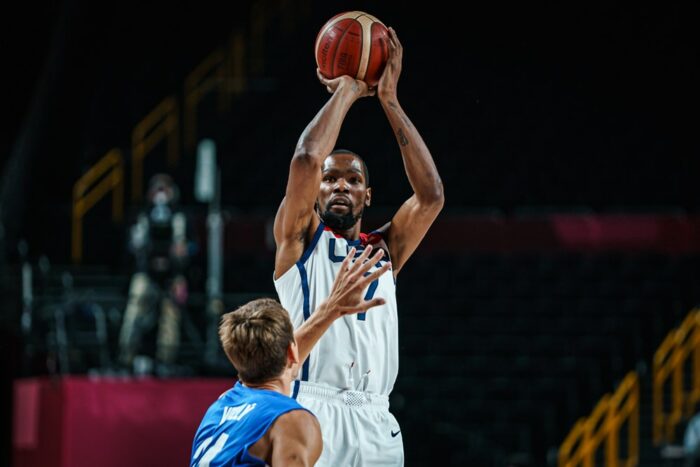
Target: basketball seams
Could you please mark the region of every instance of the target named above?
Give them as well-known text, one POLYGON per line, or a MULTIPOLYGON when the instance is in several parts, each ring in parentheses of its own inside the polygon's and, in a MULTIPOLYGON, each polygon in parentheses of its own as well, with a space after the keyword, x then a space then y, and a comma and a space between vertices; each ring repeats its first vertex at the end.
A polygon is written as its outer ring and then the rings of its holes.
POLYGON ((372 42, 372 25, 373 21, 372 18, 365 14, 361 14, 357 19, 362 29, 360 62, 358 68, 357 79, 364 80, 366 75, 369 63, 369 58, 372 42))
POLYGON ((384 24, 384 23, 374 16, 367 13, 361 13, 365 16, 366 16, 374 22, 381 24, 381 25, 386 27, 384 24))
POLYGON ((362 13, 357 11, 349 11, 351 12, 341 13, 334 16, 334 17, 327 21, 326 26, 322 28, 322 29, 317 36, 315 47, 316 57, 318 54, 318 48, 321 38, 324 37, 327 32, 339 22, 345 19, 357 19, 357 14, 362 15, 362 13))
POLYGON ((336 77, 337 73, 350 75, 356 79, 365 81, 369 79, 376 85, 377 66, 385 63, 388 56, 387 44, 383 37, 387 26, 374 16, 361 11, 350 11, 336 15, 328 21, 317 35, 315 46, 316 61, 322 73, 328 77, 336 77), (325 60, 321 60, 320 53, 322 47, 325 60), (348 23, 343 25, 338 23, 348 23))
POLYGON ((350 30, 355 23, 354 20, 348 22, 348 25, 342 33, 342 35, 338 38, 336 42, 336 46, 332 52, 333 52, 331 59, 331 76, 335 76, 336 60, 336 56, 337 52, 343 44, 343 40, 350 30))
MULTIPOLYGON (((385 33, 386 27, 380 22, 376 22, 372 24, 372 39, 377 41, 378 47, 370 47, 370 54, 368 60, 368 72, 370 66, 374 64, 373 59, 373 52, 379 55, 378 63, 386 62, 388 58, 388 44, 385 33), (377 31, 377 35, 375 38, 375 28, 377 31)), ((379 76, 375 76, 379 70, 375 65, 372 70, 374 72, 371 80, 379 79, 379 76)), ((383 65, 379 67, 383 72, 383 65)))

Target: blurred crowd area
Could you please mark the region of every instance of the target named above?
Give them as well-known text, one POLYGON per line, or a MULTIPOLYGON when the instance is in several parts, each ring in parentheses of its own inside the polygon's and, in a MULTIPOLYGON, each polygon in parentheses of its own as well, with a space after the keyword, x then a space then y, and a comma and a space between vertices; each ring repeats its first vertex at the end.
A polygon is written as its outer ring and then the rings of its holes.
MULTIPOLYGON (((9 428, 12 379, 22 376, 76 374, 172 377, 234 376, 212 333, 219 313, 259 296, 274 296, 271 221, 284 192, 290 159, 300 132, 328 97, 315 76, 313 45, 319 27, 338 11, 365 9, 396 29, 405 49, 398 98, 432 152, 445 186, 446 207, 398 281, 402 364, 391 408, 401 422, 409 465, 424 465, 437 448, 450 453, 445 465, 553 465, 557 449, 573 424, 632 369, 642 377, 642 458, 658 459, 659 447, 651 444, 651 359, 662 340, 697 305, 700 295, 700 235, 697 184, 700 161, 688 114, 697 93, 697 45, 690 39, 689 16, 680 6, 633 4, 469 4, 457 15, 449 3, 417 7, 388 2, 253 1, 218 3, 95 6, 83 0, 24 6, 6 32, 13 40, 7 75, 14 82, 7 107, 14 116, 3 130, 0 217, 3 359, 3 419, 9 428), (80 261, 75 259, 76 184, 114 148, 120 151, 120 180, 81 217, 80 261), (156 250, 182 262, 172 275, 145 280, 150 259, 138 255, 138 243, 145 244, 143 216, 167 227, 156 250), (205 138, 215 142, 216 199, 197 196, 198 144, 205 138), (177 216, 168 217, 146 188, 155 174, 167 174, 178 188, 177 216), (157 134, 147 117, 166 103, 163 136, 144 147, 143 126, 157 134), (212 214, 220 229, 219 270, 212 270, 212 214), (121 216, 115 216, 114 197, 123 199, 121 216), (181 231, 174 219, 186 219, 181 231)), ((337 146, 357 151, 369 165, 374 195, 364 223, 369 230, 384 224, 411 193, 396 142, 376 100, 368 97, 351 108, 337 146)))

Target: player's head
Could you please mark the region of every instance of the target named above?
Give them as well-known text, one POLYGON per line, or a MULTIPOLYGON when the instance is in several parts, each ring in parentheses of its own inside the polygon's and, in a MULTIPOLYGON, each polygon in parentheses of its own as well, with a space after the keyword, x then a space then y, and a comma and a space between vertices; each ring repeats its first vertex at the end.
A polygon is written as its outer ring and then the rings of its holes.
POLYGON ((316 206, 323 223, 336 230, 347 230, 354 226, 362 217, 364 208, 370 206, 371 200, 371 189, 369 185, 369 174, 366 164, 359 155, 351 151, 343 149, 339 149, 332 152, 324 161, 322 168, 322 179, 316 206))
POLYGON ((252 300, 236 310, 223 315, 219 328, 219 336, 224 352, 238 372, 238 378, 245 383, 258 384, 280 377, 288 373, 290 381, 296 377, 298 372, 298 352, 294 338, 294 332, 288 313, 277 300, 267 298, 252 300))

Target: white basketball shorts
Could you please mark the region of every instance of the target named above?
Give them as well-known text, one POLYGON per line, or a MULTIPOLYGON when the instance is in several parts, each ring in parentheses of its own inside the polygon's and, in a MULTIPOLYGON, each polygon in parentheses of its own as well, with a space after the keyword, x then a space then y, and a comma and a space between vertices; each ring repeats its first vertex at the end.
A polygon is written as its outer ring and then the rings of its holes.
POLYGON ((295 381, 296 398, 299 403, 316 415, 320 423, 323 440, 323 452, 315 467, 369 467, 382 466, 403 467, 404 463, 403 441, 399 424, 395 418, 389 411, 388 397, 359 391, 342 390, 319 384, 295 381))

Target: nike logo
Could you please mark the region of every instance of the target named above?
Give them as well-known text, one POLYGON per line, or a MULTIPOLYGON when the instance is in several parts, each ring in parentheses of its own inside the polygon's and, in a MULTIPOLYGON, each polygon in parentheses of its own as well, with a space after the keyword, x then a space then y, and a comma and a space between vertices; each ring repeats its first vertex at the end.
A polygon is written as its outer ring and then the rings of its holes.
POLYGON ((391 434, 392 438, 397 436, 401 431, 402 430, 399 430, 395 432, 392 429, 391 434))

